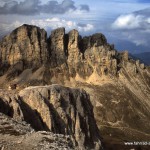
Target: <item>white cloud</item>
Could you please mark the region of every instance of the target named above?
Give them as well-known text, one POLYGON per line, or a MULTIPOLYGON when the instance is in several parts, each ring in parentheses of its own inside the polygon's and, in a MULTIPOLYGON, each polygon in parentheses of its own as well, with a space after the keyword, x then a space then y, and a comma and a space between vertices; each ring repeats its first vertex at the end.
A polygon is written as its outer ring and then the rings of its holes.
POLYGON ((135 29, 140 28, 143 23, 143 22, 147 22, 148 24, 147 20, 148 21, 145 17, 141 15, 129 14, 127 15, 122 15, 117 18, 113 24, 112 27, 116 29, 135 29))
POLYGON ((39 19, 35 20, 35 19, 31 21, 31 24, 34 25, 38 26, 42 28, 45 28, 46 30, 50 28, 53 29, 60 27, 65 27, 66 29, 67 30, 76 29, 81 32, 86 32, 90 31, 94 29, 94 26, 91 24, 85 24, 81 26, 78 22, 69 20, 62 19, 55 17, 53 18, 43 19, 39 19))
POLYGON ((21 1, 13 0, 14 1, 8 0, 5 1, 3 0, 4 5, 0 6, 0 14, 10 14, 27 15, 35 15, 43 13, 50 14, 63 14, 67 13, 71 10, 74 11, 78 9, 87 12, 91 11, 90 10, 89 6, 85 4, 82 4, 78 6, 76 6, 75 1, 71 0, 63 0, 60 2, 59 2, 56 0, 49 0, 46 4, 42 4, 41 1, 42 0, 26 0, 19 2, 21 1))
POLYGON ((112 29, 117 32, 118 31, 122 37, 123 41, 125 39, 135 44, 136 44, 136 46, 142 45, 143 46, 149 46, 150 40, 150 16, 148 15, 147 14, 148 10, 150 10, 150 9, 145 9, 143 10, 142 10, 128 14, 119 16, 113 23, 112 25, 112 29))
POLYGON ((7 34, 16 28, 24 24, 24 23, 33 25, 38 26, 41 28, 43 28, 47 31, 49 32, 51 30, 55 29, 59 27, 65 27, 66 29, 66 31, 70 31, 72 29, 77 29, 78 31, 83 33, 84 32, 89 32, 93 30, 94 28, 95 27, 91 24, 82 24, 75 21, 68 20, 64 19, 61 19, 57 17, 52 17, 54 18, 40 19, 34 19, 30 21, 26 22, 18 21, 16 21, 10 24, 11 23, 0 23, 0 37, 1 37, 7 34))
POLYGON ((147 20, 147 24, 148 22, 150 25, 150 16, 147 20))
POLYGON ((85 32, 90 31, 94 29, 94 26, 91 24, 86 24, 84 27, 78 26, 78 30, 80 31, 84 31, 85 32))

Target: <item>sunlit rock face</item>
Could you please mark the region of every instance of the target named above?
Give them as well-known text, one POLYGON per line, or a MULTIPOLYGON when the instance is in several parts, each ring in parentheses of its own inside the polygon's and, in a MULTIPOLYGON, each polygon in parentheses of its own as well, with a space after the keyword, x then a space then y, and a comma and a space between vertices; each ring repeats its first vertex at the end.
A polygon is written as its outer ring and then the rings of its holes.
POLYGON ((1 54, 1 63, 7 63, 11 65, 13 65, 19 62, 23 62, 26 66, 30 67, 30 65, 33 66, 37 66, 41 65, 47 61, 47 55, 48 57, 47 50, 47 35, 46 31, 37 27, 28 25, 24 25, 19 28, 15 30, 9 35, 4 37, 1 42, 0 46, 1 54))

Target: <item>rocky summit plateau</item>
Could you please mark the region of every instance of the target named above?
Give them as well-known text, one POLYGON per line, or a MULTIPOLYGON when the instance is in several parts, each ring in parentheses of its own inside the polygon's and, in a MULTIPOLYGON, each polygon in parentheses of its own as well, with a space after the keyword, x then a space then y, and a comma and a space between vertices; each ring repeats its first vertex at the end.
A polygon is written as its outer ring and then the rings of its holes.
POLYGON ((48 38, 46 31, 35 26, 24 24, 8 35, 2 38, 0 42, 0 148, 3 150, 26 150, 35 149, 40 150, 57 149, 95 150, 149 150, 150 134, 150 67, 139 61, 134 59, 129 55, 127 50, 120 52, 116 50, 114 44, 109 44, 105 36, 101 33, 97 33, 90 36, 82 37, 76 29, 72 30, 68 33, 65 32, 65 28, 59 28, 52 31, 48 38))

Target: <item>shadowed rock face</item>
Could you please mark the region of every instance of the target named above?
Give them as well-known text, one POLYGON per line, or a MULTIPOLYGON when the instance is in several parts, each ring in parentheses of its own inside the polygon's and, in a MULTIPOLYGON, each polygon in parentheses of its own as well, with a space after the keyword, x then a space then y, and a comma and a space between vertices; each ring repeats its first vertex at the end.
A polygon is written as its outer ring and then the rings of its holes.
POLYGON ((0 92, 0 112, 6 114, 11 117, 17 120, 22 121, 23 117, 23 114, 21 109, 20 104, 19 96, 17 94, 5 91, 5 93, 2 89, 0 92))
POLYGON ((83 37, 83 38, 80 43, 80 44, 82 51, 84 51, 89 48, 94 46, 98 47, 99 46, 106 45, 107 44, 107 40, 104 35, 100 33, 96 33, 96 34, 91 35, 93 36, 83 37))
POLYGON ((4 112, 1 108, 2 112, 18 120, 24 120, 31 124, 31 126, 38 130, 45 130, 50 131, 54 133, 67 135, 71 136, 75 146, 79 147, 81 149, 101 149, 101 144, 100 137, 98 128, 94 119, 93 108, 90 102, 89 95, 83 90, 67 88, 62 86, 52 85, 53 86, 30 87, 23 90, 16 96, 12 93, 7 92, 7 99, 1 90, 1 98, 0 103, 7 103, 7 105, 4 112), (11 112, 9 110, 11 106, 11 112))

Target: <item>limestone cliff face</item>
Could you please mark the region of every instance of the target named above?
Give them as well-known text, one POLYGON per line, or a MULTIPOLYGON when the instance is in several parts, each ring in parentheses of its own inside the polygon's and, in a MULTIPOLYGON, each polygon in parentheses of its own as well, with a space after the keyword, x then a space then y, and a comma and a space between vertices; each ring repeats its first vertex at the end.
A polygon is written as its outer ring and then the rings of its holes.
POLYGON ((54 85, 50 86, 44 86, 30 87, 23 90, 17 95, 7 92, 7 97, 5 96, 5 92, 1 90, 1 95, 0 104, 5 103, 5 109, 0 107, 0 111, 18 120, 24 120, 31 124, 31 126, 38 130, 46 130, 58 134, 70 135, 75 146, 76 146, 80 149, 97 149, 97 150, 101 149, 101 144, 99 132, 95 121, 93 112, 93 108, 91 104, 89 95, 83 90, 63 87, 58 85, 54 85))
POLYGON ((19 28, 15 30, 9 35, 4 37, 0 45, 0 56, 1 64, 7 63, 11 65, 13 65, 17 63, 18 62, 22 62, 22 60, 24 64, 29 67, 33 66, 37 66, 41 65, 47 61, 47 55, 48 57, 47 50, 47 42, 46 44, 47 38, 47 34, 44 30, 34 26, 26 25, 24 25, 19 28))
POLYGON ((61 134, 70 135, 73 137, 80 148, 89 148, 100 149, 100 139, 97 126, 95 120, 93 119, 94 117, 92 109, 92 106, 89 99, 89 95, 87 95, 85 91, 77 89, 71 89, 56 85, 52 85, 52 86, 28 88, 20 92, 20 95, 24 102, 28 104, 32 109, 37 111, 37 112, 41 117, 44 123, 48 128, 52 132, 61 134))
MULTIPOLYGON (((100 33, 94 34, 92 36, 84 37, 82 38, 79 34, 77 30, 73 30, 66 34, 64 28, 54 29, 47 41, 47 35, 45 31, 35 26, 23 25, 15 30, 9 35, 3 38, 0 44, 0 62, 1 62, 0 66, 3 73, 6 72, 9 67, 18 63, 23 64, 22 68, 37 68, 45 64, 49 64, 49 68, 59 68, 60 70, 65 69, 67 73, 66 73, 68 77, 74 77, 78 75, 83 78, 87 78, 96 73, 99 76, 112 76, 116 77, 118 75, 121 68, 129 69, 131 63, 131 66, 137 66, 136 62, 129 60, 128 52, 118 53, 114 48, 114 46, 107 43, 107 40, 104 35, 100 33)), ((136 68, 131 71, 135 72, 136 68)), ((141 68, 145 68, 141 64, 141 68)))
POLYGON ((77 30, 73 30, 69 32, 68 35, 68 64, 72 65, 70 64, 74 65, 79 62, 81 61, 81 55, 82 57, 79 47, 79 41, 80 39, 79 34, 77 30))
POLYGON ((128 53, 122 54, 117 53, 113 46, 108 44, 106 39, 104 35, 100 33, 95 34, 91 36, 82 38, 79 34, 77 30, 73 30, 66 34, 64 28, 59 28, 53 31, 47 41, 46 33, 44 30, 34 26, 27 25, 23 25, 15 30, 9 35, 4 38, 3 39, 0 44, 0 52, 1 70, 5 71, 9 66, 15 65, 18 63, 23 63, 23 68, 36 68, 41 66, 44 64, 49 64, 49 67, 53 68, 60 67, 60 70, 65 69, 68 75, 66 76, 74 77, 78 75, 83 78, 87 78, 96 73, 99 76, 107 75, 109 76, 114 75, 112 76, 117 76, 120 61, 126 63, 128 60, 128 53))
POLYGON ((49 39, 49 44, 50 50, 49 48, 50 58, 51 66, 54 67, 59 66, 66 62, 66 51, 65 47, 66 49, 65 44, 65 28, 59 28, 53 31, 52 32, 49 39))

